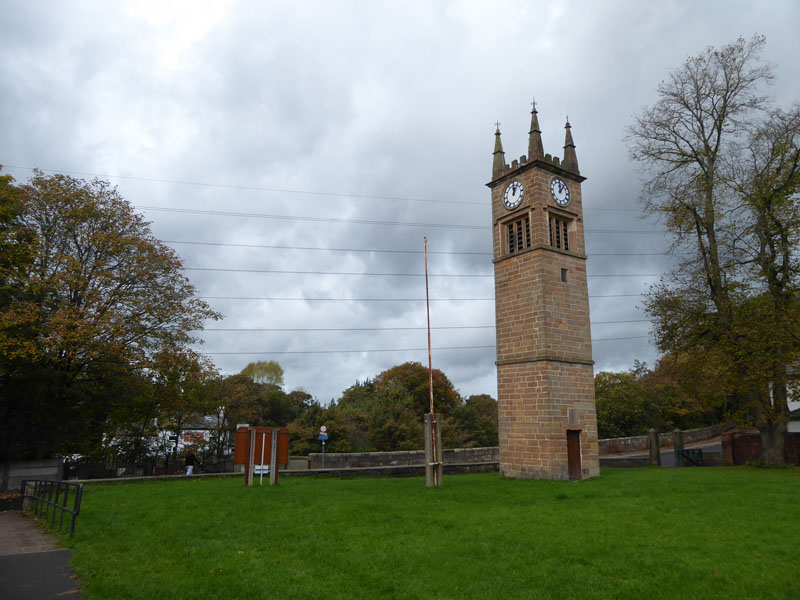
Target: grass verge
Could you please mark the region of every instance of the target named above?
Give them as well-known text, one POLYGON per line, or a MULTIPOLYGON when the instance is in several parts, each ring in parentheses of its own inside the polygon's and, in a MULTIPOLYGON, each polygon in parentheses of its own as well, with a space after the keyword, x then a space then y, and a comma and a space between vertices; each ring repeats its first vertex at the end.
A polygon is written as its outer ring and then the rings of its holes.
POLYGON ((447 476, 441 489, 426 489, 422 479, 373 479, 283 478, 278 486, 245 488, 237 477, 87 485, 74 538, 63 541, 74 549, 73 564, 87 599, 386 598, 688 598, 800 598, 800 510, 800 469, 709 468, 663 469, 604 469, 602 477, 577 483, 502 479, 498 474, 447 476))

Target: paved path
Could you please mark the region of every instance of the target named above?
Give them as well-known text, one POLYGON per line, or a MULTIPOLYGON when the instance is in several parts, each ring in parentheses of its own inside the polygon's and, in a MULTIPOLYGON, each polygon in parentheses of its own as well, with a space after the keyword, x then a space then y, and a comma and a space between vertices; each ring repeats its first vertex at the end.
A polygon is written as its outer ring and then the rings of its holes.
POLYGON ((18 600, 50 600, 56 598, 81 599, 80 590, 69 567, 71 551, 58 546, 55 539, 35 525, 32 519, 17 511, 0 512, 0 583, 0 598, 18 600))

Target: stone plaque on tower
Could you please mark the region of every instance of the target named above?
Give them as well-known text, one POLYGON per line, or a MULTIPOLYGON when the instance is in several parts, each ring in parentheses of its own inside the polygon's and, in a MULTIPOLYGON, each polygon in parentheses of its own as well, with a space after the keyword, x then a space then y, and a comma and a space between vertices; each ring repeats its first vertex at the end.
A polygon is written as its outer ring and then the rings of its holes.
POLYGON ((508 477, 575 480, 599 475, 598 447, 581 188, 584 178, 580 174, 570 125, 567 120, 563 160, 544 153, 535 104, 532 111, 528 155, 506 164, 498 123, 496 132, 491 187, 495 289, 499 425, 501 474, 508 477))

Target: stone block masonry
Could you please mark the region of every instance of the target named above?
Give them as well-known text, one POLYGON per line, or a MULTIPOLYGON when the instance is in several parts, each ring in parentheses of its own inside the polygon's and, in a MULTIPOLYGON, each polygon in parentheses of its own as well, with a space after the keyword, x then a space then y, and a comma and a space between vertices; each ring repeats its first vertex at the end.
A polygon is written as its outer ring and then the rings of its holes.
POLYGON ((504 476, 521 478, 580 479, 599 475, 599 464, 591 336, 582 207, 581 184, 584 179, 580 174, 569 122, 566 127, 563 161, 544 153, 535 105, 531 117, 529 156, 506 165, 498 126, 495 142, 491 187, 495 290, 500 456, 500 470, 504 476))
POLYGON ((504 476, 524 478, 568 479, 567 430, 580 431, 581 469, 582 478, 599 475, 598 443, 593 388, 593 370, 591 365, 546 361, 533 361, 513 364, 498 365, 498 395, 505 400, 499 404, 499 425, 501 472, 504 476))

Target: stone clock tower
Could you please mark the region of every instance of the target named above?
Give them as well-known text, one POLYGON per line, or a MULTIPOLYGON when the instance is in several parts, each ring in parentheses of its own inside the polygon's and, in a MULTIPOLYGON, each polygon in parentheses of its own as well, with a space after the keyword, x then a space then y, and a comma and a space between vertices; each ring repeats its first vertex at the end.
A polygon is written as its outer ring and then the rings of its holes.
POLYGON ((528 155, 506 164, 498 125, 496 132, 491 187, 495 291, 500 453, 501 474, 508 477, 576 480, 599 475, 598 448, 581 189, 584 178, 580 174, 569 122, 567 121, 563 160, 544 153, 535 104, 532 113, 528 155))

